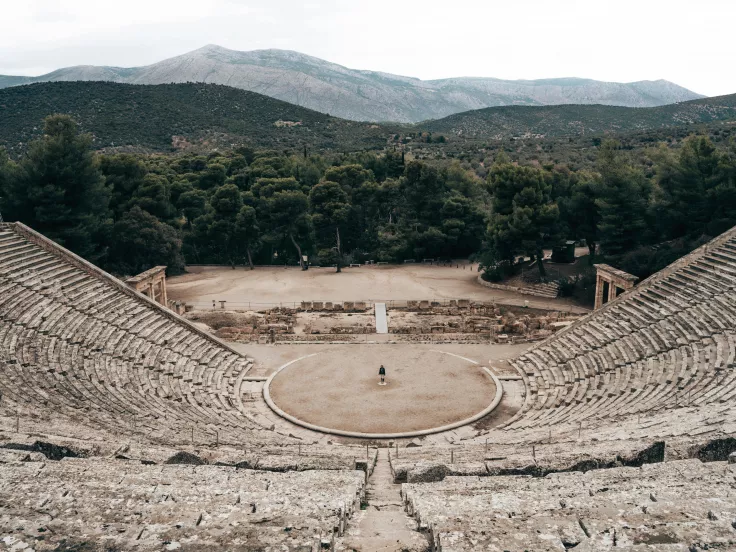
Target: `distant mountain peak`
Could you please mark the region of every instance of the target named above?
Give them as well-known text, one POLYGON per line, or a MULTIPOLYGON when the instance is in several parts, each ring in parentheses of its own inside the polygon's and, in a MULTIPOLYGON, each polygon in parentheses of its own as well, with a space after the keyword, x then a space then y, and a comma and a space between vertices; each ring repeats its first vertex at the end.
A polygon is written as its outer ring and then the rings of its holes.
POLYGON ((205 45, 198 49, 193 51, 232 51, 222 46, 215 44, 210 43, 205 45))
POLYGON ((357 70, 292 50, 266 49, 247 51, 232 50, 216 44, 207 44, 193 51, 146 66, 131 68, 84 66, 63 68, 39 77, 0 76, 0 88, 45 81, 98 80, 139 84, 159 84, 183 82, 201 82, 223 84, 259 93, 318 111, 352 120, 414 122, 439 118, 469 110, 508 105, 598 104, 637 107, 650 107, 701 98, 702 96, 665 80, 613 83, 575 77, 528 80, 507 80, 483 77, 461 77, 424 81, 416 78, 369 70, 357 70))

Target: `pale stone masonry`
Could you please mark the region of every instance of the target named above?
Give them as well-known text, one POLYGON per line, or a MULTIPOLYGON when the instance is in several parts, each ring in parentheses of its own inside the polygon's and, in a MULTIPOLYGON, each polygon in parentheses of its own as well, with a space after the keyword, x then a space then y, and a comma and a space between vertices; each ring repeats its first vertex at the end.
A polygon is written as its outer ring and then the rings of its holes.
POLYGON ((459 552, 485 550, 509 550, 560 551, 571 549, 590 551, 617 550, 733 550, 736 545, 736 498, 731 488, 736 477, 736 466, 724 462, 702 463, 697 459, 629 467, 552 474, 542 478, 523 476, 491 477, 449 477, 440 483, 402 485, 402 495, 408 512, 414 516, 420 528, 429 532, 434 550, 459 552))
POLYGON ((526 394, 523 408, 505 424, 505 429, 528 429, 586 422, 591 419, 618 418, 669 409, 735 403, 736 398, 736 233, 733 229, 646 280, 618 299, 607 304, 542 342, 511 362, 525 381, 526 394))
POLYGON ((168 298, 166 288, 166 266, 156 266, 135 276, 127 278, 125 282, 132 288, 148 297, 152 300, 164 306, 168 306, 168 298))
POLYGON ((620 290, 624 292, 632 288, 639 278, 630 274, 606 264, 595 264, 596 272, 596 288, 594 310, 599 309, 604 303, 612 301, 618 296, 620 290), (605 287, 606 283, 608 286, 608 293, 604 299, 605 287))
POLYGON ((31 461, 0 465, 0 512, 7 515, 0 515, 0 550, 97 550, 176 550, 322 550, 345 532, 348 520, 360 507, 365 490, 364 474, 358 471, 310 471, 279 473, 205 465, 142 465, 120 460, 67 458, 57 462, 31 461))

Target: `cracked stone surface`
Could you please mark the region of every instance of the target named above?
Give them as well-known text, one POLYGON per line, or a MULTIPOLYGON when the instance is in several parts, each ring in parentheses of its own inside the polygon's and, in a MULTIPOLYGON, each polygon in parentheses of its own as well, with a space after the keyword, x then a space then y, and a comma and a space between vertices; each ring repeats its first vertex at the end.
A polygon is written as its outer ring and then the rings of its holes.
POLYGON ((494 477, 447 477, 443 482, 422 484, 402 484, 402 493, 407 510, 413 515, 421 528, 428 531, 437 550, 458 552, 480 550, 530 550, 551 551, 572 548, 586 550, 680 550, 734 549, 736 545, 736 528, 732 523, 736 514, 736 467, 726 462, 704 463, 694 459, 628 467, 551 474, 545 477, 516 476, 494 477))
POLYGON ((400 485, 394 484, 389 465, 386 451, 381 451, 374 472, 369 481, 366 493, 367 507, 356 515, 345 537, 338 540, 336 549, 342 551, 379 552, 424 552, 429 550, 429 542, 426 535, 417 531, 417 523, 405 513, 400 492, 400 485))

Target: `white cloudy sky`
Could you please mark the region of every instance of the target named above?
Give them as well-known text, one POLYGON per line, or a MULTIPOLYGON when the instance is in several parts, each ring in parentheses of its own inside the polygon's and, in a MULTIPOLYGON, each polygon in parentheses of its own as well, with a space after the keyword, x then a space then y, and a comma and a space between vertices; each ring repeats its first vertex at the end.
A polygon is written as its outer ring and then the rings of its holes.
POLYGON ((514 79, 576 76, 612 81, 628 81, 665 78, 705 95, 736 93, 736 73, 733 69, 736 50, 736 0, 442 0, 303 0, 0 0, 0 74, 38 75, 63 66, 82 64, 129 66, 145 65, 212 43, 238 50, 272 48, 293 49, 353 68, 378 70, 428 79, 456 76, 489 76, 514 79))

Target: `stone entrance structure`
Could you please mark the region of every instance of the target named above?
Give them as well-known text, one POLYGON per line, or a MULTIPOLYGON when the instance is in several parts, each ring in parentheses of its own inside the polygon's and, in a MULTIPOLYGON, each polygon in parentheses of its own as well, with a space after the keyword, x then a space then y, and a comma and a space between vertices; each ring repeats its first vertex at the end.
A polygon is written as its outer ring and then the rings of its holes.
POLYGON ((596 290, 594 310, 598 309, 606 303, 615 299, 620 292, 617 290, 625 291, 632 288, 639 278, 607 264, 595 264, 597 280, 596 281, 596 290))
POLYGON ((157 266, 125 280, 130 287, 147 296, 154 301, 164 306, 167 306, 168 300, 166 288, 166 266, 157 266))

